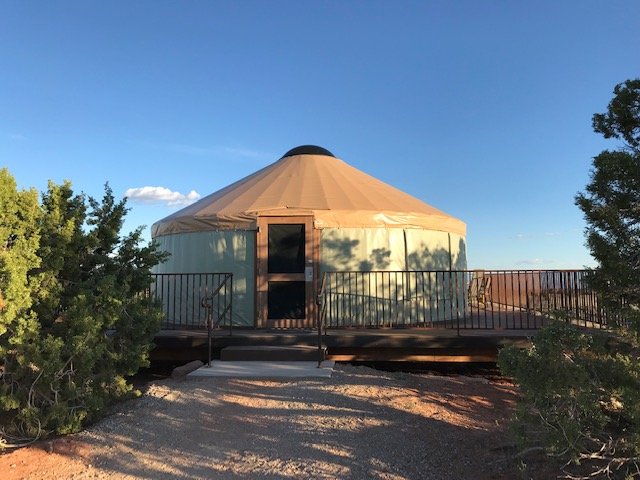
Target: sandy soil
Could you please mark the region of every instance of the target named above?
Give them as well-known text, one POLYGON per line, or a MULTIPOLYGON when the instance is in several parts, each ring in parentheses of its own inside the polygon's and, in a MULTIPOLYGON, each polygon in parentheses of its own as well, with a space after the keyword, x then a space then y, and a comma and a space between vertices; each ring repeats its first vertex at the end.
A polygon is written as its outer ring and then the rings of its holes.
POLYGON ((514 407, 515 393, 510 385, 475 377, 451 377, 376 371, 370 368, 340 365, 331 379, 279 380, 223 379, 219 378, 168 380, 152 383, 142 398, 119 405, 113 414, 81 433, 43 442, 0 456, 0 475, 1 479, 159 479, 163 478, 284 479, 476 479, 513 478, 514 474, 505 460, 503 448, 510 443, 506 436, 507 420, 514 407))

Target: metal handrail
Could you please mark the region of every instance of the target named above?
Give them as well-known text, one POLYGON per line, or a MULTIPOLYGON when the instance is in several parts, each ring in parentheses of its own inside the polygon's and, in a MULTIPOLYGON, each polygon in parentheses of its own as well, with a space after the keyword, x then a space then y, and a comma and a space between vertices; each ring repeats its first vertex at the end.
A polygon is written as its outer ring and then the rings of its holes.
POLYGON ((326 273, 323 273, 321 284, 318 292, 316 298, 316 306, 318 342, 318 363, 317 367, 320 368, 323 360, 324 360, 324 350, 322 342, 322 332, 326 315, 326 302, 324 302, 324 291, 325 287, 326 273))
MULTIPOLYGON (((211 294, 206 293, 201 299, 200 305, 207 310, 207 327, 208 349, 208 361, 207 366, 211 368, 212 347, 215 329, 226 316, 227 312, 232 312, 232 295, 229 296, 229 302, 220 313, 219 311, 217 320, 213 323, 213 318, 214 298, 218 295, 222 288, 226 286, 228 280, 230 283, 230 290, 233 291, 233 286, 232 282, 233 276, 232 274, 225 274, 224 280, 221 282, 211 294)), ((233 323, 232 319, 230 316, 229 327, 229 336, 231 336, 233 323)))
POLYGON ((227 305, 232 304, 233 296, 233 283, 232 272, 186 273, 153 273, 151 284, 148 289, 147 294, 151 299, 157 302, 162 310, 163 316, 161 328, 166 329, 193 329, 206 328, 207 312, 200 302, 203 295, 208 295, 212 288, 215 292, 215 309, 222 311, 227 305))

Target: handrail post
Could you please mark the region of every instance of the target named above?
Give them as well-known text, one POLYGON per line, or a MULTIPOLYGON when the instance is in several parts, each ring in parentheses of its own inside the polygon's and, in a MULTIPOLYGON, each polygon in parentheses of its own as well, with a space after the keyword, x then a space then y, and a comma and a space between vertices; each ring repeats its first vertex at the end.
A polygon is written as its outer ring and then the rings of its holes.
POLYGON ((207 326, 208 334, 208 361, 207 365, 210 369, 211 366, 212 348, 212 332, 213 328, 212 323, 212 305, 207 308, 208 312, 207 326))
POLYGON ((457 330, 457 336, 460 336, 460 314, 459 295, 460 297, 459 284, 458 277, 460 273, 460 271, 456 271, 455 274, 455 290, 456 294, 455 298, 456 308, 457 330))
POLYGON ((323 275, 320 288, 316 296, 316 319, 317 327, 318 361, 317 368, 320 368, 324 357, 322 345, 322 325, 323 309, 322 307, 323 303, 322 299, 324 287, 324 283, 326 272, 323 275))
POLYGON ((233 274, 228 274, 230 285, 229 307, 229 336, 232 336, 233 326, 233 274))
POLYGON ((321 323, 320 317, 321 315, 319 302, 318 301, 316 310, 317 310, 316 317, 317 315, 317 330, 318 352, 318 361, 317 368, 320 368, 323 360, 322 346, 321 323))
POLYGON ((208 358, 207 367, 210 368, 211 367, 212 347, 212 341, 213 321, 212 317, 213 303, 209 302, 208 289, 205 289, 205 296, 202 298, 200 303, 202 307, 207 309, 207 329, 208 351, 208 358))

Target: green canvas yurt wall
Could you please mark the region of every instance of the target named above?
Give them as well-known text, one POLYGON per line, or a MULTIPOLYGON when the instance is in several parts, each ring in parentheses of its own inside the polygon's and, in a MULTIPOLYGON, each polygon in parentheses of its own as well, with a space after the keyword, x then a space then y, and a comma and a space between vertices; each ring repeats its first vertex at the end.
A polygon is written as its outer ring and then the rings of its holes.
MULTIPOLYGON (((233 274, 233 322, 237 325, 252 326, 254 317, 255 263, 255 231, 236 231, 223 230, 219 231, 187 232, 154 237, 160 249, 171 254, 165 262, 154 269, 154 273, 207 273, 216 272, 233 274)), ((178 284, 172 285, 177 291, 185 292, 194 286, 178 284)), ((197 316, 200 322, 204 321, 204 310, 197 316)), ((169 280, 175 282, 187 283, 178 277, 169 280)), ((198 295, 204 293, 202 286, 198 285, 198 295)), ((189 301, 183 302, 186 310, 189 301)))
POLYGON ((465 223, 403 192, 352 167, 320 147, 302 146, 288 152, 276 162, 238 181, 155 223, 152 228, 152 236, 171 257, 155 269, 159 273, 194 272, 228 272, 234 274, 233 322, 238 326, 256 326, 256 288, 258 265, 257 229, 260 218, 312 218, 312 228, 318 232, 319 263, 314 271, 314 283, 324 271, 421 270, 458 270, 466 268, 465 223))

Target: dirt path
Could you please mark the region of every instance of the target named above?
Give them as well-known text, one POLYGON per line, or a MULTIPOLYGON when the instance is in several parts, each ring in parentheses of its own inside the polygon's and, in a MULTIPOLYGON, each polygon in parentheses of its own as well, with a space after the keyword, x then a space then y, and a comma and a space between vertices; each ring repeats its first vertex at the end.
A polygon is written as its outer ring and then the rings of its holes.
POLYGON ((514 392, 510 386, 491 383, 482 378, 448 377, 382 372, 363 367, 339 366, 331 379, 267 381, 261 380, 209 378, 178 381, 168 380, 152 384, 142 398, 121 405, 115 413, 84 432, 29 447, 0 456, 0 476, 3 480, 65 478, 158 479, 162 478, 285 479, 468 479, 511 478, 501 471, 505 466, 500 448, 505 442, 506 419, 514 407, 514 392))

